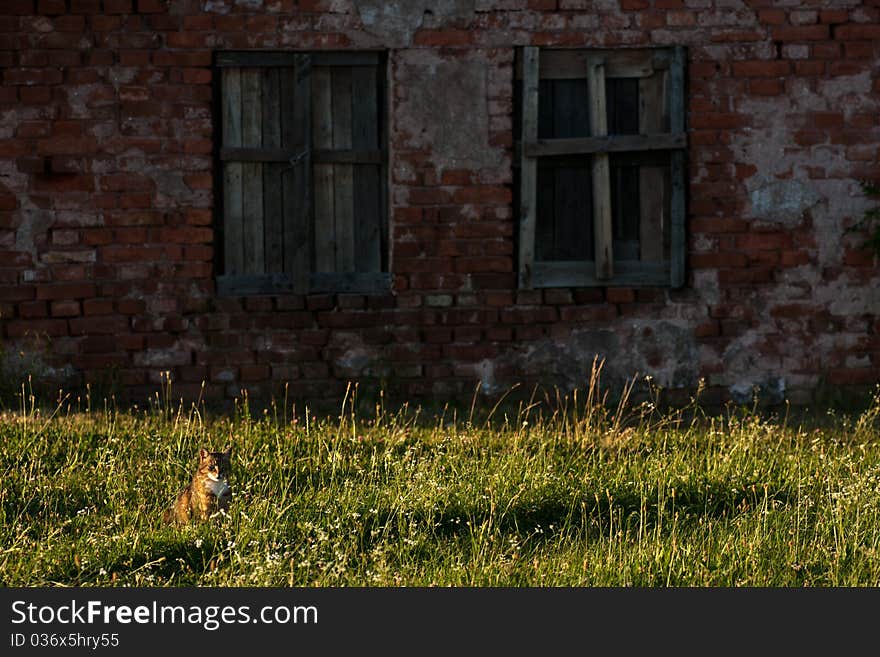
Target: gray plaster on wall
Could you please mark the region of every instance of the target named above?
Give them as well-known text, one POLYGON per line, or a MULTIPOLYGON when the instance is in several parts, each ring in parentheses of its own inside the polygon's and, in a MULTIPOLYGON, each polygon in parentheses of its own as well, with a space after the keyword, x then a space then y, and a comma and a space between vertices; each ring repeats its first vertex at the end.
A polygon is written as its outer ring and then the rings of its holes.
POLYGON ((396 130, 403 138, 405 147, 414 150, 431 149, 437 168, 491 168, 501 165, 503 151, 489 144, 487 96, 488 65, 479 52, 472 53, 463 58, 445 59, 433 52, 425 50, 412 50, 401 54, 398 82, 402 97, 398 112, 396 130))
POLYGON ((474 0, 437 0, 433 2, 384 2, 380 0, 354 0, 354 5, 359 15, 365 31, 383 40, 387 45, 393 44, 397 47, 404 47, 411 44, 414 33, 422 27, 432 29, 451 24, 465 28, 472 21, 474 10, 474 0))

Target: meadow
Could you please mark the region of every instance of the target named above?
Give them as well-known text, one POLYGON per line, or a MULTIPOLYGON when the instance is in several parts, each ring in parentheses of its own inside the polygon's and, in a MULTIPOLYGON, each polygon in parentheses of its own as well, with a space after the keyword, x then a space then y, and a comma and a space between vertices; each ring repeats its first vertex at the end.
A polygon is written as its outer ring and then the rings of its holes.
POLYGON ((685 586, 875 586, 880 584, 880 426, 880 396, 865 410, 853 414, 817 413, 808 421, 733 405, 709 414, 695 398, 687 408, 664 409, 650 396, 636 404, 625 389, 612 404, 593 380, 584 391, 567 396, 433 409, 358 400, 355 386, 334 414, 321 415, 287 400, 252 409, 245 394, 230 414, 210 414, 203 405, 175 403, 171 383, 143 406, 117 409, 112 402, 60 396, 56 404, 42 405, 23 387, 17 403, 0 416, 0 586, 15 586, 685 586), (161 514, 193 474, 198 447, 220 448, 232 445, 234 500, 229 514, 204 524, 178 528, 161 525, 161 514))

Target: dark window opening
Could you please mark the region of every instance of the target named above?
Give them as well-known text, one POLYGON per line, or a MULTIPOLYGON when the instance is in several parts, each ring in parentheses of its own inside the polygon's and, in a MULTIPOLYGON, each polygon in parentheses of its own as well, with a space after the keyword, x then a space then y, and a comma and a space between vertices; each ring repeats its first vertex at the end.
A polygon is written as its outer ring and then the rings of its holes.
POLYGON ((675 49, 603 51, 524 48, 518 58, 514 126, 520 138, 516 177, 520 215, 520 284, 525 287, 592 285, 683 285, 684 259, 684 103, 683 50, 675 49))

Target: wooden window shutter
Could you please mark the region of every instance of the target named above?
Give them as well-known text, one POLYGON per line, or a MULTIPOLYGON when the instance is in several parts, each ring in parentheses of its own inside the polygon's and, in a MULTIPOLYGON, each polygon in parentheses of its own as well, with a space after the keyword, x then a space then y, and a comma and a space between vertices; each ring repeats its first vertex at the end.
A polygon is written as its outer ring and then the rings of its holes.
POLYGON ((222 133, 220 155, 223 183, 222 212, 223 275, 218 276, 218 291, 229 294, 246 294, 291 291, 308 292, 311 263, 310 171, 310 56, 305 54, 252 52, 248 53, 221 53, 216 62, 221 71, 222 133))
MULTIPOLYGON (((591 168, 592 174, 593 217, 596 278, 601 281, 613 278, 612 224, 609 160, 609 153, 597 153, 592 156, 591 168)), ((601 57, 588 57, 587 62, 587 83, 588 87, 590 131, 591 137, 597 138, 606 137, 608 133, 605 88, 605 60, 601 57)))
MULTIPOLYGON (((519 284, 521 288, 532 289, 535 253, 535 234, 537 206, 537 159, 527 154, 526 149, 521 147, 520 176, 519 284)), ((537 141, 538 135, 539 71, 539 48, 526 46, 523 50, 522 79, 522 130, 521 141, 523 145, 537 141)))
POLYGON ((385 245, 387 241, 385 174, 388 153, 383 145, 386 130, 381 110, 383 90, 380 53, 322 53, 313 56, 312 97, 312 144, 314 173, 313 188, 313 219, 315 254, 311 285, 312 291, 371 291, 385 289, 390 285, 390 275, 385 271, 387 258, 385 245))
MULTIPOLYGON (((687 242, 685 230, 686 201, 685 190, 686 182, 685 149, 672 150, 671 156, 670 243, 670 283, 672 288, 681 288, 685 282, 685 261, 687 242)), ((684 135, 686 129, 685 120, 685 78, 684 74, 685 52, 683 47, 679 46, 673 50, 670 68, 670 133, 684 135)))

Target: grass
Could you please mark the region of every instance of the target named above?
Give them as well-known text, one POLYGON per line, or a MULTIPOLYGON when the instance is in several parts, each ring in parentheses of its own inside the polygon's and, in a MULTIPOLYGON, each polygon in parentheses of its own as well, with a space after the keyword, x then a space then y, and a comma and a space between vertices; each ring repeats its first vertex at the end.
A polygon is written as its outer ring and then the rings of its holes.
POLYGON ((733 408, 708 416, 695 401, 688 409, 660 411, 653 402, 632 403, 626 389, 618 406, 601 403, 596 373, 585 393, 545 402, 431 413, 407 406, 392 412, 379 404, 365 411, 350 395, 336 416, 320 418, 285 402, 254 413, 243 396, 234 414, 209 418, 200 406, 173 405, 170 387, 144 408, 124 411, 67 399, 47 411, 23 393, 20 407, 0 416, 0 583, 4 586, 217 586, 874 586, 880 584, 880 485, 879 396, 867 411, 807 424, 733 408), (203 525, 175 528, 160 525, 161 512, 191 476, 199 446, 221 447, 232 443, 234 501, 229 515, 203 525))

